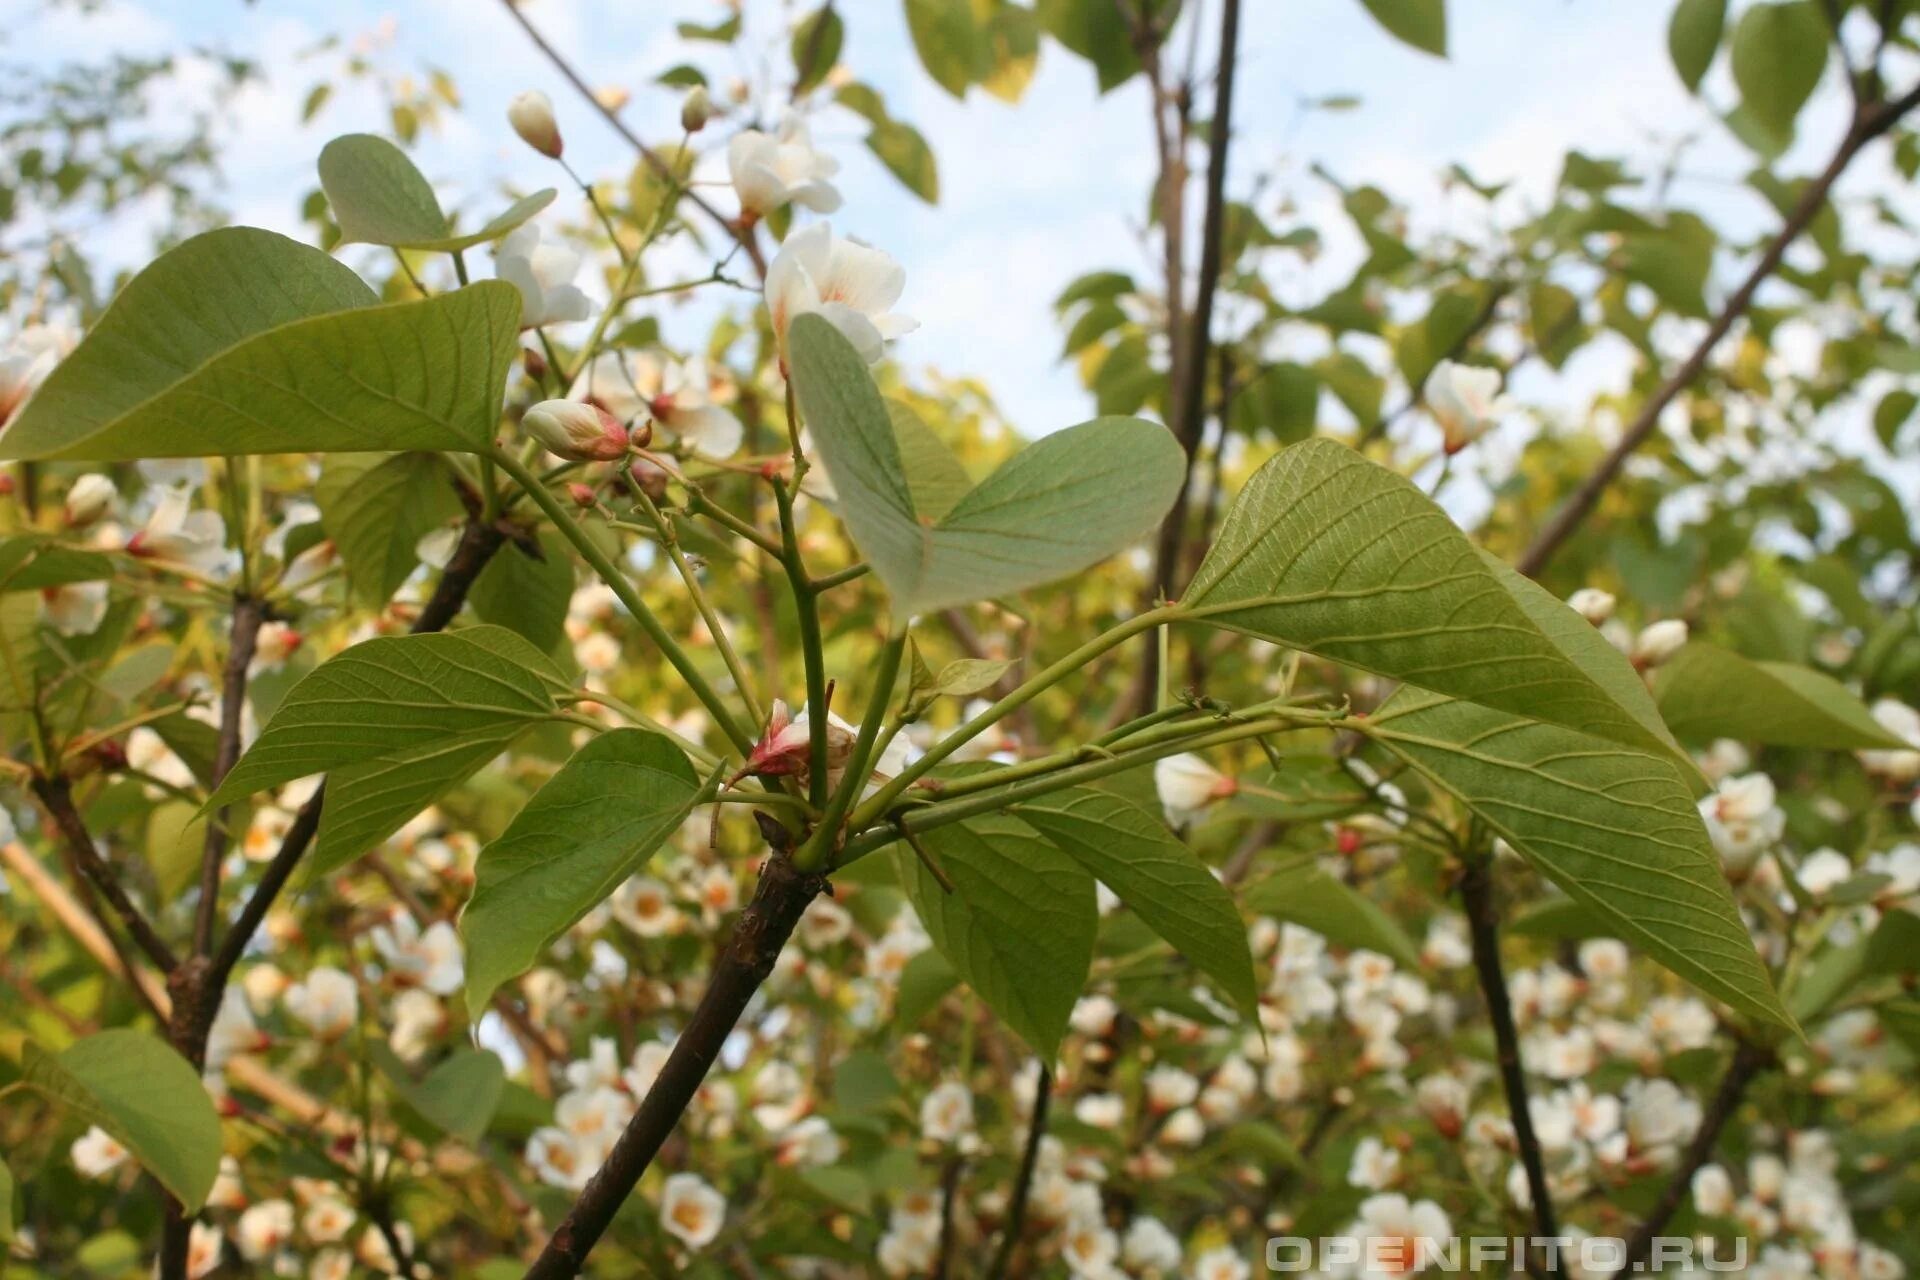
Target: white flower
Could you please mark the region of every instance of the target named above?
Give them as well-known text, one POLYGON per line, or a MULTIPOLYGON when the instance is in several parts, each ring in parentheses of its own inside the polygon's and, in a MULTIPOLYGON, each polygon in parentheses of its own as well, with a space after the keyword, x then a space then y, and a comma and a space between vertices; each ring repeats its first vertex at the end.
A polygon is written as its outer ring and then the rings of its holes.
POLYGON ((1112 1274, 1113 1265, 1119 1253, 1119 1241, 1113 1232, 1096 1217, 1069 1223, 1063 1233, 1060 1246, 1061 1254, 1073 1275, 1098 1280, 1104 1280, 1112 1274))
POLYGON ((418 1059, 430 1048, 447 1025, 446 1013, 439 999, 427 990, 413 988, 399 992, 392 1003, 393 1027, 389 1037, 389 1045, 398 1056, 407 1061, 418 1059))
POLYGON ((128 1149, 116 1139, 97 1126, 92 1126, 79 1138, 74 1141, 70 1149, 70 1156, 74 1166, 83 1176, 97 1180, 107 1177, 122 1165, 129 1156, 128 1149))
POLYGON ((1222 1245, 1208 1251, 1196 1259, 1189 1273, 1194 1280, 1248 1280, 1251 1274, 1249 1265, 1232 1246, 1222 1245))
POLYGON ((1898 1256, 1873 1244, 1863 1242, 1858 1247, 1856 1265, 1860 1280, 1903 1280, 1906 1273, 1905 1265, 1898 1256))
POLYGON ((1641 630, 1632 642, 1629 657, 1635 667, 1644 670, 1658 666, 1668 660, 1689 641, 1689 626, 1684 620, 1667 619, 1653 623, 1641 630))
POLYGON ((191 492, 183 486, 166 486, 159 491, 156 503, 143 528, 128 541, 126 548, 129 554, 178 563, 205 573, 217 570, 226 557, 224 520, 217 512, 193 508, 191 492))
POLYGON ((261 625, 256 639, 255 668, 261 671, 279 671, 298 649, 303 641, 301 634, 285 622, 269 621, 261 625))
POLYGON ((1155 1068, 1147 1075, 1145 1083, 1148 1105, 1155 1111, 1170 1111, 1191 1104, 1199 1094, 1199 1081, 1190 1073, 1174 1066, 1164 1065, 1155 1068))
POLYGON ((653 877, 636 876, 627 880, 615 892, 610 902, 613 918, 640 937, 663 937, 675 932, 684 925, 684 917, 676 906, 666 885, 653 877))
POLYGON ((667 1179, 661 1198, 660 1219, 664 1228, 693 1250, 703 1248, 717 1236, 723 1222, 726 1204, 720 1193, 694 1173, 676 1173, 667 1179))
POLYGON ((1612 594, 1597 588, 1584 588, 1574 592, 1567 600, 1567 605, 1592 624, 1598 626, 1610 618, 1617 602, 1612 594))
POLYGON ((682 363, 647 352, 603 351, 582 371, 569 391, 570 398, 597 404, 622 422, 630 423, 645 417, 692 452, 710 458, 726 458, 739 451, 744 437, 744 427, 732 412, 713 403, 714 380, 705 359, 695 357, 682 363))
POLYGON ((1871 710, 1874 718, 1888 733, 1913 745, 1905 749, 1880 749, 1858 752, 1862 766, 1872 773, 1898 784, 1909 784, 1920 779, 1920 713, 1910 706, 1891 698, 1880 698, 1872 705, 1871 710))
POLYGON ((1074 1113, 1076 1120, 1091 1127, 1105 1129, 1117 1129, 1123 1121, 1125 1113, 1125 1101, 1117 1094, 1109 1092, 1087 1094, 1075 1102, 1074 1113))
POLYGON ((1700 1106, 1685 1095, 1668 1079, 1632 1080, 1626 1085, 1625 1129, 1636 1151, 1656 1156, 1668 1153, 1690 1137, 1699 1124, 1700 1106))
POLYGON ((923 1100, 920 1110, 921 1136, 939 1143, 951 1143, 971 1133, 974 1127, 974 1112, 972 1095, 965 1085, 957 1082, 946 1082, 931 1090, 923 1100))
POLYGON ((345 1238, 356 1218, 355 1210, 344 1201, 333 1195, 324 1195, 312 1201, 302 1218, 302 1229, 311 1241, 322 1244, 337 1242, 345 1238))
POLYGON ((109 584, 105 581, 69 583, 43 589, 42 594, 42 609, 47 624, 62 635, 71 636, 89 635, 98 629, 105 617, 109 602, 109 584))
POLYGON ((77 342, 77 334, 63 326, 34 324, 24 327, 0 357, 0 428, 4 428, 13 416, 77 342))
POLYGON ((111 478, 99 473, 88 473, 75 480, 69 488, 64 506, 64 519, 70 527, 79 528, 90 525, 109 513, 117 502, 118 493, 111 478))
POLYGON ((1376 1191, 1383 1190, 1398 1181, 1400 1165, 1400 1153, 1373 1136, 1362 1138, 1355 1148, 1348 1173, 1348 1182, 1352 1185, 1376 1191))
POLYGON ((336 968, 321 966, 312 970, 304 981, 288 988, 282 999, 287 1011, 316 1035, 325 1040, 337 1039, 352 1027, 358 1015, 358 994, 353 978, 336 968))
POLYGON ((562 156, 563 145, 551 101, 543 92, 527 91, 519 94, 510 101, 507 112, 508 120, 518 136, 535 150, 551 159, 558 159, 562 156))
POLYGON ((778 1139, 776 1160, 781 1164, 788 1166, 816 1166, 832 1164, 839 1159, 844 1149, 844 1143, 822 1116, 807 1116, 786 1130, 778 1139))
POLYGON ((1214 801, 1234 795, 1237 785, 1234 780, 1220 773, 1199 756, 1192 753, 1180 753, 1159 759, 1154 766, 1155 787, 1170 825, 1181 826, 1190 821, 1214 801))
POLYGON ((371 930, 372 941, 386 962, 389 973, 400 983, 420 986, 437 995, 448 996, 459 990, 464 980, 463 952, 457 932, 451 923, 440 920, 422 932, 411 914, 401 910, 394 913, 387 924, 376 926, 371 930))
POLYGON ((1852 878, 1853 872, 1851 861, 1843 854, 1831 848, 1822 848, 1814 852, 1801 862, 1797 872, 1798 881, 1808 893, 1817 896, 1825 894, 1852 878))
POLYGON ((1442 428, 1446 453, 1457 453, 1493 427, 1501 416, 1511 411, 1511 402, 1500 394, 1503 380, 1500 371, 1493 369, 1463 365, 1444 359, 1431 371, 1424 393, 1429 410, 1442 428))
POLYGON ((1435 1074, 1423 1078, 1415 1090, 1416 1104, 1445 1138, 1455 1138, 1462 1132, 1464 1116, 1470 1102, 1470 1093, 1466 1084, 1452 1075, 1435 1074))
POLYGON ((786 355, 788 326, 797 315, 816 312, 835 326, 870 364, 884 355, 884 343, 912 331, 918 323, 889 311, 904 291, 905 270, 889 254, 855 240, 835 238, 829 224, 819 223, 789 236, 770 265, 764 292, 783 363, 786 355))
POLYGON ((549 1185, 572 1190, 582 1189, 597 1167, 597 1161, 591 1164, 582 1159, 571 1135, 556 1127, 546 1127, 537 1130, 529 1137, 524 1157, 536 1175, 549 1185))
POLYGON ((731 180, 745 216, 763 216, 792 201, 818 213, 831 214, 841 205, 840 193, 828 180, 838 172, 838 161, 813 147, 807 124, 795 111, 786 112, 774 136, 752 129, 742 131, 729 140, 727 156, 731 180))
POLYGON ((1172 1272, 1180 1263, 1182 1252, 1178 1238, 1158 1219, 1146 1215, 1134 1220, 1128 1228, 1122 1242, 1122 1261, 1129 1267, 1139 1271, 1172 1272))
POLYGON ((258 1262, 271 1256, 291 1239, 294 1229, 294 1207, 283 1198, 262 1202, 249 1208, 240 1215, 234 1230, 236 1247, 247 1260, 258 1262))
POLYGON ((307 1274, 307 1280, 351 1280, 354 1262, 352 1254, 342 1248, 324 1248, 315 1253, 307 1274))
POLYGON ((1724 1217, 1733 1213, 1736 1199, 1732 1181, 1726 1170, 1718 1164, 1706 1164, 1697 1170, 1691 1179, 1691 1189, 1695 1207, 1700 1213, 1711 1216, 1724 1217))
POLYGON ((523 303, 521 326, 527 328, 587 320, 592 309, 586 294, 571 283, 581 264, 579 254, 557 244, 544 244, 538 227, 528 222, 509 234, 496 249, 496 276, 515 285, 521 292, 523 303))
POLYGON ((1462 967, 1471 961, 1471 950, 1467 928, 1463 918, 1449 914, 1437 915, 1430 921, 1420 956, 1425 963, 1436 968, 1447 969, 1462 967))
POLYGON ((521 430, 549 453, 569 461, 616 461, 626 456, 630 448, 629 432, 613 414, 597 405, 570 400, 544 400, 528 408, 521 419, 521 430))
POLYGON ((189 1280, 197 1280, 212 1273, 220 1264, 223 1246, 223 1238, 219 1229, 207 1223, 195 1221, 190 1229, 186 1269, 189 1280))
POLYGON ((1767 775, 1757 772, 1723 780, 1714 793, 1699 801, 1699 809, 1714 845, 1729 869, 1737 872, 1749 869, 1760 854, 1777 842, 1784 832, 1785 814, 1777 807, 1775 786, 1767 775))
POLYGON ((1448 1216, 1433 1201, 1410 1202, 1406 1196, 1391 1192, 1370 1197, 1359 1205, 1359 1217, 1346 1233, 1361 1244, 1361 1277, 1398 1276, 1423 1269, 1438 1256, 1438 1249, 1452 1236, 1448 1216))

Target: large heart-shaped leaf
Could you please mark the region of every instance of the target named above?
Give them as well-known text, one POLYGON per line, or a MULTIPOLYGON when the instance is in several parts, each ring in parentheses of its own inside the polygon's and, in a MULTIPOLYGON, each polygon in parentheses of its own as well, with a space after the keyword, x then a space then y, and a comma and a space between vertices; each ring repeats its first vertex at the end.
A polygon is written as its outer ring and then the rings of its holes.
POLYGON ((1186 463, 1183 452, 1165 428, 1134 418, 1102 418, 1039 439, 936 517, 919 508, 894 425, 861 357, 833 326, 816 315, 796 317, 790 333, 791 364, 798 398, 838 492, 840 512, 854 540, 890 593, 897 614, 905 616, 1024 590, 1076 573, 1136 542, 1155 528, 1173 501, 1186 463))
POLYGON ((538 791, 499 837, 483 849, 477 862, 475 889, 460 917, 460 930, 467 951, 466 1000, 470 1015, 477 1015, 497 986, 532 967, 541 950, 632 876, 710 793, 713 784, 704 786, 684 754, 664 736, 636 728, 608 732, 585 745, 538 791))
POLYGON ((1282 450, 1253 476, 1223 521, 1217 538, 1181 603, 1188 616, 1451 695, 1667 753, 1673 749, 1651 707, 1628 708, 1616 673, 1603 680, 1569 653, 1575 632, 1545 633, 1532 613, 1553 617, 1562 607, 1523 593, 1483 558, 1443 511, 1407 480, 1331 440, 1312 439, 1282 450))
POLYGON ((333 139, 321 152, 318 163, 320 181, 345 241, 425 251, 454 252, 504 236, 551 204, 557 193, 550 187, 523 198, 475 231, 456 235, 430 184, 398 145, 371 134, 350 134, 333 139))
POLYGON ((1257 1018, 1257 984, 1244 924, 1228 891, 1152 810, 1115 792, 1078 786, 1052 793, 1016 807, 1017 815, 1106 885, 1142 920, 1221 989, 1250 1023, 1257 1018))
POLYGON ((936 947, 956 972, 1044 1060, 1052 1061, 1087 976, 1097 929, 1094 877, 1025 822, 1007 813, 998 813, 928 831, 919 838, 955 886, 949 895, 907 848, 896 847, 894 855, 898 875, 936 947))
POLYGON ((230 227, 195 237, 164 254, 129 282, 70 357, 58 367, 0 436, 0 457, 105 460, 285 452, 485 448, 497 424, 507 369, 516 348, 521 299, 512 285, 490 280, 427 300, 382 305, 352 271, 320 251, 267 231, 230 227))
POLYGON ((329 776, 317 851, 306 872, 309 879, 336 869, 388 835, 503 750, 523 732, 555 714, 560 678, 546 658, 517 635, 500 627, 475 626, 457 632, 377 638, 352 647, 309 672, 287 694, 263 732, 205 805, 207 811, 299 778, 325 773, 329 776))
POLYGON ((1679 975, 1749 1017, 1790 1029, 1793 1025, 1744 926, 1697 808, 1669 755, 1635 749, 1566 727, 1542 723, 1419 689, 1402 688, 1367 721, 1365 732, 1452 794, 1573 898, 1600 912, 1619 935, 1679 975))
POLYGON ((198 1074, 180 1054, 150 1034, 124 1028, 107 1030, 74 1042, 56 1055, 28 1042, 24 1047, 22 1081, 86 1122, 111 1134, 191 1213, 201 1208, 219 1172, 222 1136, 218 1116, 198 1074))
POLYGON ((1757 662, 1709 643, 1690 643, 1657 669, 1654 692, 1663 715, 1675 731, 1696 742, 1723 737, 1752 743, 1825 749, 1899 749, 1909 745, 1880 725, 1862 702, 1837 681, 1809 668, 1787 663, 1757 662))

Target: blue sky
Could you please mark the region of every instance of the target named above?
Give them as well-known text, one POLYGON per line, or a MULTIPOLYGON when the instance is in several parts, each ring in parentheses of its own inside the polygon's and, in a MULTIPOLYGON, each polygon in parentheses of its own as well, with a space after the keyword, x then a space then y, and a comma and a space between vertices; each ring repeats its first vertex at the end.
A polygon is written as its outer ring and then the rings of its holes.
MULTIPOLYGON (((1736 184, 1752 162, 1672 74, 1664 45, 1670 0, 1454 0, 1451 59, 1435 60, 1392 41, 1353 0, 1249 0, 1246 6, 1234 189, 1244 192, 1257 173, 1275 175, 1260 204, 1271 220, 1283 200, 1337 231, 1326 189, 1307 172, 1318 161, 1349 181, 1375 181, 1411 204, 1416 224, 1468 232, 1517 216, 1551 187, 1566 147, 1650 157, 1680 138, 1694 135, 1673 199, 1701 208, 1737 237, 1755 235, 1774 221, 1760 199, 1736 184), (1456 159, 1481 179, 1515 183, 1495 211, 1471 195, 1443 193, 1437 178, 1456 159), (1353 112, 1300 114, 1300 99, 1352 92, 1364 100, 1353 112)), ((1017 427, 1035 433, 1085 418, 1091 405, 1060 353, 1051 300, 1066 281, 1086 269, 1151 265, 1139 228, 1153 165, 1145 95, 1137 84, 1097 98, 1089 67, 1051 46, 1023 102, 1008 107, 978 90, 958 103, 924 76, 910 46, 899 0, 841 0, 850 33, 842 60, 929 138, 940 160, 943 201, 930 209, 905 192, 866 153, 851 116, 826 114, 815 130, 842 160, 846 206, 832 221, 900 257, 909 275, 903 309, 922 325, 897 351, 908 366, 983 375, 1017 427)), ((339 94, 310 127, 297 119, 304 92, 338 57, 302 56, 324 36, 386 32, 376 56, 391 71, 441 66, 458 80, 467 111, 420 145, 420 164, 451 196, 485 204, 498 181, 544 186, 559 177, 505 130, 504 105, 521 88, 544 88, 559 105, 571 159, 588 174, 613 176, 631 163, 623 143, 570 94, 493 0, 259 0, 109 0, 89 15, 28 0, 0 0, 1 57, 49 62, 104 53, 216 48, 258 58, 269 74, 224 123, 229 205, 239 221, 294 231, 317 149, 334 133, 384 126, 378 101, 339 94)), ((676 37, 673 22, 723 17, 717 0, 525 0, 524 9, 597 85, 624 85, 634 96, 625 116, 645 137, 672 140, 679 96, 650 82, 673 63, 694 59, 723 74, 761 72, 676 37)), ((1523 393, 1572 408, 1625 372, 1602 352, 1556 380, 1535 373, 1523 393)), ((776 73, 784 68, 786 27, 802 9, 772 0, 746 0, 749 34, 776 73)), ((1843 91, 1829 77, 1788 166, 1813 168, 1840 124, 1843 91)), ((1337 234, 1323 263, 1282 286, 1307 297, 1341 278, 1352 250, 1337 234)), ((114 235, 95 251, 139 255, 138 236, 114 235)), ((1881 186, 1886 167, 1875 157, 1853 187, 1881 186)), ((1732 97, 1723 63, 1708 81, 1723 103, 1732 97)), ((1210 24, 1218 0, 1193 0, 1210 24)))

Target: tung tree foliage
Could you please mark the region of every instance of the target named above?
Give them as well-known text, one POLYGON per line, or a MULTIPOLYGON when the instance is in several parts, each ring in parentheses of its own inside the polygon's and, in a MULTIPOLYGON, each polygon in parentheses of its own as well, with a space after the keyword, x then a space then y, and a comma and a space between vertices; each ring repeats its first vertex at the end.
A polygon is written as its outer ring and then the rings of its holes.
MULTIPOLYGON (((1098 416, 1013 436, 981 386, 895 368, 891 345, 935 309, 885 250, 851 237, 821 119, 847 124, 909 192, 939 199, 935 153, 841 57, 855 14, 829 1, 781 33, 779 86, 729 95, 694 61, 659 70, 684 101, 679 137, 641 138, 512 2, 506 10, 582 98, 516 97, 507 123, 560 180, 457 217, 408 154, 421 116, 316 146, 315 243, 235 225, 184 236, 98 302, 77 240, 18 288, 0 374, 1 980, 0 1227, 19 1275, 1016 1275, 1248 1277, 1278 1234, 1372 1242, 1368 1274, 1410 1274, 1452 1236, 1534 1237, 1508 1265, 1632 1271, 1667 1237, 1746 1249, 1753 1274, 1899 1277, 1914 1255, 1920 736, 1911 473, 1917 328, 1899 209, 1835 201, 1858 156, 1920 168, 1907 4, 1680 0, 1667 36, 1674 70, 1756 159, 1748 184, 1778 225, 1747 244, 1670 200, 1657 162, 1572 152, 1544 208, 1455 172, 1493 214, 1484 240, 1414 232, 1391 193, 1317 174, 1365 252, 1319 297, 1279 283, 1330 234, 1257 181, 1228 183, 1237 119, 1267 106, 1239 79, 1241 0, 908 0, 905 18, 926 73, 947 92, 1018 99, 1044 50, 1146 91, 1158 169, 1141 260, 1064 282, 1058 311, 1098 416), (1571 422, 1528 408, 1520 386, 1604 350, 1626 383, 1571 422), (1822 170, 1777 167, 1823 79, 1849 106, 1822 170), (604 123, 635 150, 625 181, 580 178, 565 137, 604 123), (1439 501, 1460 481, 1491 495, 1472 537, 1439 501), (710 299, 698 333, 667 302, 710 299)), ((97 122, 68 120, 60 93, 13 136, 73 139, 71 191, 110 204, 97 122)), ((1387 37, 1445 56, 1443 0, 1363 0, 1387 37)), ((721 61, 767 43, 740 14, 679 32, 721 61)), ((20 155, 13 177, 38 193, 47 162, 20 155)))

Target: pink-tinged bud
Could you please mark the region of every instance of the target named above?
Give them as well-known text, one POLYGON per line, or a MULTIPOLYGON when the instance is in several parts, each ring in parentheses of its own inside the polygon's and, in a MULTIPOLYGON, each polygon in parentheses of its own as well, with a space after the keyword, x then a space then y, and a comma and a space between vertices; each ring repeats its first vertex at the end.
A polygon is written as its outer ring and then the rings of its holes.
POLYGON ((527 91, 518 95, 510 102, 507 113, 510 124, 521 139, 537 151, 551 159, 559 159, 563 151, 563 145, 551 102, 545 94, 538 91, 527 91))
POLYGON ((16 489, 16 482, 12 472, 0 472, 0 498, 12 496, 16 489))
POLYGON ((580 483, 573 483, 568 486, 568 493, 570 498, 576 506, 585 509, 591 508, 595 505, 596 499, 595 492, 592 486, 580 483))
POLYGON ((648 448, 653 442, 653 430, 651 421, 642 420, 635 423, 629 430, 628 440, 634 448, 641 449, 648 448))
POLYGON ((684 100, 681 112, 681 121, 684 129, 689 133, 696 133, 702 130, 711 119, 714 113, 710 98, 705 87, 697 84, 689 91, 684 100))
POLYGON ((628 433, 612 415, 596 405, 564 400, 546 400, 528 408, 522 420, 522 429, 552 454, 570 461, 614 461, 628 453, 628 433))

